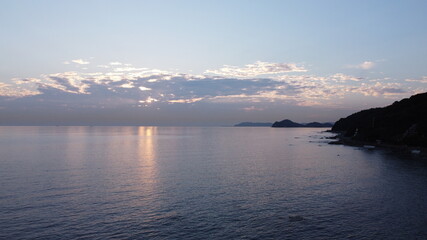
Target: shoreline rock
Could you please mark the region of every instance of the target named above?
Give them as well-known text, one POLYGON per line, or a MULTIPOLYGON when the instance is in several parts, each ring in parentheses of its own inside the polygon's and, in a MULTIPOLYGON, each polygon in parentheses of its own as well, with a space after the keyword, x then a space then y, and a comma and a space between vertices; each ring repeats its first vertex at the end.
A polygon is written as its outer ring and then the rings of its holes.
POLYGON ((420 156, 424 158, 427 157, 427 147, 413 146, 398 144, 393 144, 381 142, 363 141, 344 136, 343 132, 338 132, 330 131, 337 134, 333 137, 329 138, 335 140, 330 142, 327 144, 334 145, 340 145, 358 147, 362 147, 369 150, 378 149, 382 150, 387 149, 400 152, 413 154, 420 156), (365 147, 369 145, 371 147, 365 147))

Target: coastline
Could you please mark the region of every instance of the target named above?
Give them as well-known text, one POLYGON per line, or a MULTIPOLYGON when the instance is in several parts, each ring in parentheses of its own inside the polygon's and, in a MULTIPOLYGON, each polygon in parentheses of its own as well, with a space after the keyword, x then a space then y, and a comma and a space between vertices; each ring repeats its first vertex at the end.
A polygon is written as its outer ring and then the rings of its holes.
POLYGON ((362 147, 371 150, 380 149, 384 150, 386 149, 402 153, 408 153, 412 155, 421 157, 426 159, 427 155, 427 147, 422 147, 403 145, 393 144, 381 142, 376 142, 357 140, 353 139, 350 137, 345 137, 343 132, 332 131, 330 129, 328 132, 336 134, 335 136, 327 138, 331 140, 328 144, 335 145, 340 145, 358 147, 362 147))

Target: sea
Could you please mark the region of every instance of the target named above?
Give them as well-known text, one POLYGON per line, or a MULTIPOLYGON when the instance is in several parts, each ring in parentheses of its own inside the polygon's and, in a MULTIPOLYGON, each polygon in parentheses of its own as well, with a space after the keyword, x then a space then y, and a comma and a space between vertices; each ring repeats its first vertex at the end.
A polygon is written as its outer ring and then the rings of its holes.
POLYGON ((135 127, 46 126, 42 127, 0 127, 0 239, 257 239, 427 239, 427 160, 418 155, 389 149, 371 149, 327 144, 332 134, 321 128, 216 127, 135 127))

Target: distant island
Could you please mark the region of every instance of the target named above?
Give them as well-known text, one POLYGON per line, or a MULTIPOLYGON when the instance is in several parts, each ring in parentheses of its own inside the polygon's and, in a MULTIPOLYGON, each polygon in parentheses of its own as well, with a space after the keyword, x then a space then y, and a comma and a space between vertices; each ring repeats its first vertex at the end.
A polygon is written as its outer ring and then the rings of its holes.
POLYGON ((292 121, 288 119, 286 119, 279 122, 277 122, 277 121, 273 123, 272 127, 279 128, 294 128, 298 127, 315 128, 332 127, 333 125, 333 123, 321 123, 317 122, 303 123, 297 123, 292 121))
POLYGON ((394 104, 381 108, 373 108, 355 113, 345 118, 342 118, 333 125, 332 131, 341 133, 342 140, 368 142, 374 144, 390 144, 397 145, 418 146, 427 147, 427 93, 422 93, 410 97, 393 103, 394 104))
POLYGON ((271 127, 272 125, 272 123, 266 122, 243 122, 236 124, 233 126, 238 127, 271 127))
POLYGON ((297 127, 301 128, 302 127, 311 128, 332 127, 334 123, 321 123, 317 122, 303 123, 297 123, 292 121, 288 119, 286 119, 279 122, 270 123, 266 122, 244 122, 233 125, 236 127, 264 127, 285 128, 292 128, 297 127))

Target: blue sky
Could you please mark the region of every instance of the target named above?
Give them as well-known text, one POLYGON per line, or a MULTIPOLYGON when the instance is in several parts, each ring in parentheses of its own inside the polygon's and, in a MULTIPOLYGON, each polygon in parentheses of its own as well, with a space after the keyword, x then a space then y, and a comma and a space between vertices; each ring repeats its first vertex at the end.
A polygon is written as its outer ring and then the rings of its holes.
POLYGON ((189 125, 227 125, 242 121, 273 121, 288 118, 298 121, 334 121, 351 113, 365 108, 383 106, 403 98, 427 90, 427 1, 194 1, 4 1, 0 2, 0 109, 0 124, 98 124, 189 125))

